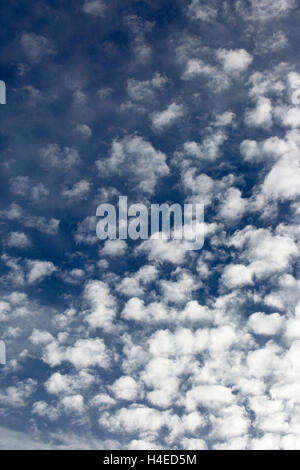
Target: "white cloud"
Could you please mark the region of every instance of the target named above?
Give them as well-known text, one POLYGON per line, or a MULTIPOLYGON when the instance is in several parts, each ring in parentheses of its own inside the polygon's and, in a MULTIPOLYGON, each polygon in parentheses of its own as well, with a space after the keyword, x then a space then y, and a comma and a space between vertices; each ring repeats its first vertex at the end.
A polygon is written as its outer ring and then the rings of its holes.
POLYGON ((189 59, 186 64, 185 70, 183 75, 183 79, 191 79, 198 76, 199 75, 204 75, 211 76, 215 75, 217 71, 216 68, 210 65, 205 63, 200 59, 189 59))
POLYGON ((166 127, 172 124, 184 115, 184 107, 175 103, 173 103, 170 105, 164 110, 160 112, 154 112, 151 117, 152 123, 153 128, 156 130, 161 131, 166 127))
POLYGON ((264 97, 260 97, 255 108, 251 110, 246 111, 245 116, 245 122, 247 126, 252 127, 263 127, 267 128, 271 127, 272 123, 272 107, 270 99, 264 97))
POLYGON ((59 417, 60 413, 58 412, 60 411, 55 408, 56 407, 50 406, 45 402, 41 401, 38 401, 33 404, 32 409, 32 413, 35 414, 39 415, 39 416, 48 418, 51 421, 56 421, 59 417))
POLYGON ((121 281, 115 288, 124 295, 129 296, 127 297, 141 296, 144 294, 144 290, 146 286, 157 278, 158 274, 158 270, 155 266, 151 265, 143 265, 133 276, 125 276, 121 281))
POLYGON ((227 136, 221 129, 213 133, 208 132, 208 135, 205 136, 201 144, 193 141, 189 141, 185 142, 183 147, 184 153, 188 156, 195 157, 199 159, 204 160, 212 161, 218 158, 221 155, 220 148, 226 140, 227 136))
POLYGON ((217 8, 214 3, 216 2, 208 2, 204 0, 192 0, 188 8, 188 13, 191 19, 196 20, 200 20, 206 22, 210 22, 214 19, 216 18, 218 11, 217 13, 217 8))
POLYGON ((127 250, 127 243, 123 240, 118 239, 114 240, 106 240, 104 246, 100 251, 100 254, 103 256, 114 257, 119 256, 123 256, 127 250))
POLYGON ((29 270, 28 275, 28 280, 29 284, 32 284, 38 281, 42 281, 45 277, 51 276, 57 269, 53 263, 52 262, 35 260, 29 260, 28 259, 27 264, 29 270))
POLYGON ((273 167, 266 177, 263 184, 262 188, 263 194, 265 194, 268 200, 274 198, 284 200, 291 200, 299 196, 300 192, 300 170, 297 161, 288 158, 284 158, 273 166, 273 167))
POLYGON ((228 126, 232 123, 236 116, 235 113, 234 113, 230 111, 224 111, 226 112, 217 115, 215 120, 212 125, 216 127, 221 127, 228 126))
POLYGON ((201 439, 187 438, 183 438, 181 441, 182 447, 183 449, 192 451, 195 450, 207 450, 207 445, 205 441, 201 439))
POLYGON ((240 287, 253 284, 252 276, 252 272, 248 267, 241 264, 232 264, 228 266, 227 265, 224 271, 222 276, 222 280, 227 287, 232 288, 240 287))
POLYGON ((282 108, 278 108, 277 112, 277 116, 282 123, 285 127, 298 128, 300 127, 300 109, 297 107, 293 107, 288 109, 282 108))
POLYGON ((87 216, 83 221, 78 223, 77 228, 74 234, 75 241, 78 243, 89 244, 94 244, 98 242, 98 239, 96 235, 96 230, 97 220, 95 216, 87 216))
POLYGON ((159 284, 164 300, 176 303, 180 303, 185 302, 192 296, 192 292, 196 290, 198 286, 193 277, 188 273, 183 271, 178 273, 176 281, 171 280, 169 281, 165 280, 161 280, 159 284))
POLYGON ((54 340, 54 338, 50 332, 46 331, 39 330, 35 328, 32 333, 29 339, 35 345, 43 345, 48 344, 54 340))
POLYGON ((172 426, 172 421, 168 412, 161 412, 153 408, 142 405, 132 405, 129 407, 118 410, 115 415, 110 415, 107 413, 103 413, 99 420, 99 423, 106 428, 112 431, 117 431, 124 430, 130 434, 140 433, 142 438, 148 436, 153 440, 158 434, 161 428, 165 426, 170 429, 172 426))
POLYGON ((61 195, 66 198, 73 202, 74 201, 78 201, 83 199, 86 198, 90 190, 91 185, 88 181, 83 179, 74 184, 72 188, 70 189, 66 189, 61 192, 61 195))
POLYGON ((70 411, 82 413, 85 409, 84 404, 84 400, 82 395, 77 394, 77 395, 68 396, 63 398, 62 400, 62 404, 68 412, 69 411, 70 411))
POLYGON ((116 399, 120 400, 135 401, 137 400, 140 392, 138 383, 131 377, 129 376, 123 376, 118 379, 112 384, 111 389, 116 399))
POLYGON ((83 138, 85 139, 89 139, 92 135, 92 131, 90 127, 86 124, 78 124, 74 130, 76 134, 77 134, 83 138))
POLYGON ((225 224, 228 222, 230 223, 234 221, 235 222, 242 217, 246 211, 248 202, 247 200, 242 198, 240 190, 236 188, 229 188, 225 194, 224 199, 220 207, 218 216, 225 224))
POLYGON ((12 193, 18 196, 24 197, 29 195, 30 200, 35 203, 38 203, 49 195, 49 190, 41 183, 35 184, 29 177, 21 176, 17 176, 10 179, 10 184, 12 193))
MULTIPOLYGON (((231 244, 240 250, 244 248, 243 257, 238 258, 242 260, 243 258, 249 262, 247 266, 248 272, 255 275, 258 278, 265 278, 273 273, 280 272, 287 270, 293 257, 299 253, 296 244, 289 238, 276 235, 274 236, 268 229, 255 229, 249 226, 242 230, 235 233, 231 240, 231 244), (274 255, 276 252, 276 258, 274 255)), ((231 269, 229 266, 227 269, 231 269)))
POLYGON ((132 186, 133 182, 136 189, 148 194, 152 194, 159 179, 169 174, 169 169, 166 163, 166 156, 163 152, 158 151, 148 142, 141 137, 137 136, 125 136, 121 141, 113 141, 109 158, 105 160, 98 160, 96 163, 100 174, 118 174, 128 179, 132 186))
POLYGON ((51 366, 59 365, 65 361, 69 362, 78 369, 96 366, 104 368, 108 367, 110 363, 110 359, 103 340, 98 338, 94 339, 80 339, 75 342, 74 346, 64 347, 60 346, 56 341, 49 343, 44 350, 43 360, 51 366))
POLYGON ((263 54, 270 53, 274 53, 283 49, 287 47, 288 45, 288 39, 284 31, 280 30, 279 31, 275 31, 272 35, 273 36, 265 37, 259 36, 256 41, 256 51, 259 53, 263 54))
POLYGON ((77 150, 69 147, 65 147, 62 149, 56 144, 49 144, 41 150, 42 157, 46 163, 53 167, 60 168, 65 170, 69 170, 79 163, 79 155, 77 150))
POLYGON ((40 439, 35 438, 37 437, 31 435, 27 432, 17 431, 4 427, 0 427, 0 449, 5 450, 51 450, 51 446, 48 442, 44 442, 40 439))
POLYGON ((5 389, 0 392, 0 403, 4 406, 10 406, 14 408, 21 408, 26 406, 27 399, 36 391, 37 387, 37 381, 31 379, 27 379, 22 381, 18 381, 13 385, 9 386, 5 389))
POLYGON ((67 395, 74 392, 74 391, 88 389, 95 381, 95 377, 84 370, 82 370, 76 375, 64 375, 59 372, 53 373, 45 383, 45 387, 46 391, 50 394, 57 395, 67 395))
POLYGON ((159 73, 155 73, 151 79, 147 80, 141 80, 141 81, 133 79, 129 79, 127 83, 127 92, 130 99, 136 102, 150 102, 154 100, 158 91, 163 89, 169 80, 163 75, 159 73))
POLYGON ((102 17, 105 15, 107 8, 106 3, 102 0, 85 0, 82 8, 85 13, 90 14, 97 17, 97 16, 102 17))
POLYGON ((115 405, 117 403, 115 399, 114 399, 110 396, 109 395, 104 393, 101 393, 97 395, 92 398, 91 403, 92 406, 96 406, 100 409, 110 408, 110 407, 115 405))
POLYGON ((207 407, 206 408, 214 410, 224 406, 233 404, 235 400, 230 388, 219 385, 200 385, 196 387, 191 389, 187 393, 185 398, 183 398, 183 402, 187 410, 191 411, 197 409, 198 405, 207 407))
POLYGON ((85 318, 85 319, 89 324, 92 328, 102 328, 109 331, 113 328, 113 322, 116 315, 116 302, 114 298, 110 293, 109 288, 104 282, 95 280, 87 282, 84 292, 84 298, 91 306, 89 311, 85 318))
POLYGON ((11 248, 26 249, 30 248, 32 246, 30 241, 26 234, 23 232, 12 232, 9 236, 7 242, 7 246, 11 248))
POLYGON ((249 428, 251 423, 249 418, 243 407, 234 405, 232 406, 224 407, 220 413, 220 416, 211 416, 212 429, 211 436, 216 439, 225 440, 227 441, 233 438, 240 436, 247 435, 249 428))
POLYGON ((230 50, 222 49, 217 50, 217 56, 223 66, 225 72, 229 74, 229 75, 243 72, 247 69, 253 60, 252 56, 244 49, 230 50))
POLYGON ((275 313, 267 315, 262 312, 258 312, 251 315, 248 321, 248 326, 255 334, 262 335, 270 336, 275 335, 280 332, 282 328, 284 320, 278 313, 275 313))
POLYGON ((260 21, 266 21, 274 19, 288 15, 292 9, 296 6, 295 0, 274 0, 270 3, 269 0, 250 0, 250 4, 246 4, 240 0, 236 4, 237 9, 247 20, 260 21))
POLYGON ((140 244, 136 251, 138 252, 146 253, 150 261, 163 262, 169 262, 177 265, 181 265, 184 261, 186 253, 186 249, 184 245, 181 240, 177 240, 155 239, 150 238, 150 239, 145 241, 140 244))

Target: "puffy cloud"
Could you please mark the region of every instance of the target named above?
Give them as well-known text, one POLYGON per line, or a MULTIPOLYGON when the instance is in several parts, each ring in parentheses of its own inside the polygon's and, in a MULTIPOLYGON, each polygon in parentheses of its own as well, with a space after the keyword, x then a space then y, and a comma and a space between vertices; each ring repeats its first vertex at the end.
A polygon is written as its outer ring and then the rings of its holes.
POLYGON ((85 0, 82 8, 85 13, 98 17, 102 17, 105 15, 107 8, 106 3, 102 0, 85 0))
POLYGON ((229 222, 236 221, 242 217, 247 209, 247 205, 248 201, 242 198, 240 190, 236 188, 230 188, 225 195, 225 199, 221 204, 218 216, 225 223, 229 222))
POLYGON ((249 373, 254 377, 260 379, 266 379, 272 375, 274 370, 278 370, 282 364, 280 360, 280 356, 282 356, 283 350, 277 345, 271 342, 269 342, 266 346, 248 353, 247 362, 249 369, 249 373))
POLYGON ((213 126, 217 127, 221 127, 228 126, 232 123, 236 116, 235 113, 234 113, 230 111, 226 111, 222 113, 217 115, 215 121, 213 122, 213 126))
POLYGON ((117 403, 116 400, 107 394, 103 393, 101 393, 97 395, 92 398, 91 403, 92 406, 96 406, 100 409, 102 409, 109 408, 113 406, 117 403))
POLYGON ((260 97, 255 108, 251 110, 246 111, 245 118, 245 123, 250 127, 264 127, 269 128, 272 124, 272 107, 270 99, 264 97, 260 97))
POLYGON ((282 328, 284 320, 278 313, 274 313, 269 315, 267 315, 262 312, 258 312, 251 315, 248 321, 248 326, 255 334, 259 335, 263 335, 270 336, 275 335, 280 332, 282 328))
POLYGON ((233 438, 247 434, 250 426, 250 420, 248 416, 243 407, 234 405, 223 408, 219 416, 211 416, 212 430, 211 435, 213 438, 228 441, 233 438))
POLYGON ((148 142, 141 137, 137 136, 125 136, 122 140, 113 142, 109 158, 105 160, 98 160, 96 163, 100 173, 107 173, 118 174, 129 179, 130 182, 135 184, 136 189, 148 194, 152 194, 159 179, 160 178, 169 174, 169 169, 166 163, 166 156, 162 152, 158 151, 148 142))
POLYGON ((100 251, 101 255, 110 257, 123 256, 125 253, 127 249, 127 245, 125 241, 117 239, 118 240, 107 240, 104 245, 104 246, 100 251))
POLYGON ((29 177, 21 176, 17 176, 10 179, 10 184, 12 193, 18 196, 29 196, 32 202, 38 203, 43 199, 49 195, 49 190, 41 183, 35 184, 29 177))
POLYGON ((217 52, 217 56, 223 66, 225 72, 229 74, 233 74, 240 73, 246 70, 254 59, 251 56, 247 51, 243 49, 233 50, 219 49, 217 52))
POLYGON ((85 275, 85 271, 76 267, 68 272, 62 274, 62 279, 63 277, 64 282, 71 284, 77 284, 81 283, 84 279, 85 275))
POLYGON ((67 411, 76 412, 82 413, 84 410, 84 400, 82 395, 76 394, 78 395, 67 396, 62 399, 62 404, 65 408, 67 411))
POLYGON ((165 426, 170 429, 172 426, 172 421, 168 412, 161 412, 153 408, 142 405, 131 405, 131 407, 119 409, 114 416, 104 412, 99 420, 100 425, 112 431, 123 430, 130 434, 140 433, 142 438, 148 436, 149 436, 152 441, 158 434, 161 428, 165 426))
POLYGON ((75 133, 85 139, 89 139, 92 135, 92 131, 90 127, 86 124, 78 124, 74 130, 75 133))
POLYGON ((266 177, 263 184, 262 190, 268 199, 274 198, 281 200, 292 200, 300 194, 299 183, 300 185, 300 170, 297 162, 292 160, 287 159, 283 159, 275 164, 271 170, 266 177))
POLYGON ((29 284, 32 284, 38 281, 42 281, 45 277, 51 276, 57 269, 53 263, 52 262, 35 260, 29 260, 28 259, 27 264, 29 270, 28 275, 28 280, 29 284))
POLYGON ((235 264, 226 266, 222 276, 222 280, 227 287, 232 288, 240 287, 253 284, 252 276, 252 272, 248 267, 241 264, 235 264))
POLYGON ((59 372, 53 373, 45 383, 45 388, 48 393, 56 395, 67 394, 75 390, 87 388, 92 384, 95 380, 93 376, 84 371, 80 371, 79 375, 63 375, 59 372))
POLYGON ((280 17, 283 17, 289 14, 292 9, 296 7, 295 0, 276 0, 270 3, 268 0, 250 0, 249 4, 246 5, 240 0, 236 4, 237 9, 247 20, 260 21, 266 21, 280 17))
POLYGON ((170 125, 180 118, 183 117, 184 113, 184 107, 175 103, 173 103, 168 106, 168 108, 160 112, 154 112, 151 117, 152 123, 153 128, 156 130, 161 131, 166 127, 170 125))
POLYGON ((280 30, 273 33, 272 36, 264 37, 259 36, 256 41, 256 50, 257 52, 262 54, 273 53, 280 50, 285 49, 288 45, 288 39, 284 31, 280 30), (262 39, 264 39, 263 41, 262 43, 262 39))
POLYGON ((25 233, 23 232, 12 232, 9 236, 7 240, 7 246, 11 248, 26 249, 30 248, 31 247, 31 243, 29 239, 25 233))
POLYGON ((293 107, 288 109, 282 108, 278 108, 277 113, 277 115, 279 119, 285 127, 298 128, 300 127, 300 111, 298 107, 293 107))
POLYGON ((226 134, 222 131, 217 131, 213 133, 208 133, 208 135, 204 137, 203 142, 199 144, 193 141, 186 141, 183 147, 184 153, 188 156, 195 157, 201 160, 205 160, 212 161, 216 159, 220 156, 220 148, 227 138, 226 134))
POLYGON ((43 360, 51 366, 59 365, 65 361, 70 362, 75 368, 79 369, 96 366, 104 368, 104 369, 108 367, 110 363, 110 358, 106 349, 105 342, 101 339, 97 338, 95 339, 80 339, 75 342, 73 346, 63 347, 55 341, 50 343, 46 346, 44 351, 43 360))
POLYGON ((144 292, 146 286, 157 278, 158 274, 158 270, 155 266, 151 265, 143 265, 133 276, 127 276, 123 277, 120 283, 115 288, 124 295, 130 297, 139 296, 143 296, 144 292))
POLYGON ((79 163, 79 155, 77 150, 73 148, 67 147, 62 149, 56 144, 49 144, 41 150, 41 155, 45 162, 51 166, 65 170, 69 170, 79 163))
POLYGON ((192 296, 192 292, 196 290, 198 286, 193 277, 189 273, 183 272, 179 272, 178 275, 177 280, 173 281, 172 280, 168 281, 164 280, 160 281, 160 287, 164 300, 176 303, 180 303, 185 302, 192 296))
POLYGON ((109 288, 104 282, 93 280, 95 281, 90 281, 86 284, 84 292, 84 297, 87 302, 91 305, 89 312, 85 319, 89 324, 93 328, 102 328, 105 330, 111 330, 113 326, 113 322, 116 315, 116 302, 114 298, 110 293, 109 288))
POLYGON ((130 99, 136 102, 150 102, 154 100, 158 91, 164 88, 168 80, 165 76, 159 73, 155 73, 151 79, 147 80, 141 80, 141 81, 133 79, 129 79, 127 83, 127 92, 130 99))
POLYGON ((299 131, 295 129, 286 133, 285 138, 271 137, 261 142, 246 140, 241 143, 240 149, 246 160, 252 163, 260 163, 264 162, 267 172, 264 177, 262 184, 257 186, 257 198, 253 207, 255 210, 255 204, 257 204, 257 210, 264 209, 261 204, 265 205, 275 200, 294 200, 299 194, 299 148, 300 144, 299 131), (258 202, 261 197, 261 203, 258 202))
POLYGON ((30 337, 31 342, 36 345, 42 344, 43 345, 48 344, 54 340, 54 338, 50 332, 46 331, 39 330, 35 328, 32 333, 30 337))
POLYGON ((163 262, 167 262, 172 263, 177 265, 181 265, 184 261, 186 253, 186 248, 184 244, 181 240, 154 239, 153 239, 152 236, 150 239, 145 241, 140 244, 136 251, 142 253, 146 253, 150 261, 163 262))
POLYGON ((74 236, 76 242, 90 245, 94 244, 98 242, 98 239, 96 235, 96 230, 97 220, 95 216, 89 216, 85 218, 85 219, 78 223, 74 236))
POLYGON ((132 377, 128 376, 123 376, 118 379, 112 384, 111 389, 116 399, 121 400, 132 401, 136 401, 138 398, 140 390, 138 389, 140 388, 138 384, 132 377))
POLYGON ((191 19, 204 21, 205 22, 209 22, 216 18, 218 12, 216 7, 215 2, 209 2, 201 0, 192 0, 188 8, 188 13, 191 19))
POLYGON ((66 198, 70 201, 78 201, 83 199, 86 198, 90 190, 90 183, 86 180, 83 179, 74 184, 72 188, 70 189, 66 189, 61 192, 61 195, 66 198))
POLYGON ((207 450, 207 446, 206 442, 202 439, 188 438, 183 438, 181 441, 181 443, 184 449, 187 450, 193 451, 194 450, 207 450))
MULTIPOLYGON (((237 231, 231 239, 231 244, 239 250, 244 249, 243 254, 243 258, 249 262, 247 266, 248 272, 254 274, 259 278, 264 278, 272 273, 281 272, 288 269, 293 256, 297 255, 298 251, 296 244, 290 238, 274 235, 269 230, 263 229, 255 229, 249 226, 240 231, 237 231), (276 257, 274 257, 274 253, 276 253, 276 257)), ((246 271, 243 268, 243 270, 247 279, 246 271)), ((230 267, 225 269, 231 269, 230 267)))
POLYGON ((198 76, 199 75, 205 75, 209 76, 211 75, 215 75, 217 71, 215 67, 205 63, 200 59, 189 59, 187 62, 183 76, 183 79, 191 79, 198 76))
POLYGON ((196 387, 191 389, 187 392, 186 396, 183 400, 185 406, 187 410, 192 410, 197 409, 198 406, 203 406, 207 408, 212 410, 217 409, 224 406, 233 404, 235 400, 234 396, 230 388, 219 385, 200 385, 196 387))
POLYGON ((40 416, 48 418, 50 421, 54 421, 58 419, 60 414, 58 410, 54 407, 49 405, 45 402, 41 401, 38 401, 33 404, 32 411, 32 413, 40 416))
MULTIPOLYGON (((136 297, 132 297, 126 304, 122 312, 122 317, 128 320, 143 321, 148 317, 148 310, 145 308, 144 301, 136 297)), ((159 304, 160 303, 156 303, 149 306, 151 312, 152 318, 156 317, 160 319, 166 315, 166 310, 163 305, 159 304)))
POLYGON ((17 381, 16 384, 7 387, 7 388, 0 392, 0 403, 5 406, 10 406, 14 408, 18 408, 25 407, 27 402, 27 399, 34 393, 37 388, 37 381, 32 379, 28 379, 23 381, 17 381))

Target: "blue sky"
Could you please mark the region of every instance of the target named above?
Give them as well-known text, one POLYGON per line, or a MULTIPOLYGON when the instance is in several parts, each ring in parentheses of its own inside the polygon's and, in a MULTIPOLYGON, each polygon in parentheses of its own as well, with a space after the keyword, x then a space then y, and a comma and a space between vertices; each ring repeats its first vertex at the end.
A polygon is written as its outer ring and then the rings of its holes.
POLYGON ((198 0, 114 0, 24 1, 1 5, 0 78, 7 86, 7 105, 0 105, 1 120, 0 205, 1 252, 0 289, 0 337, 7 346, 7 364, 0 369, 0 448, 174 449, 300 449, 299 410, 300 287, 299 270, 300 173, 299 164, 300 139, 299 0, 202 1, 198 0), (99 203, 116 204, 120 195, 127 195, 129 203, 197 203, 205 205, 205 245, 200 251, 186 251, 182 241, 160 240, 103 242, 96 238, 96 209, 99 203))

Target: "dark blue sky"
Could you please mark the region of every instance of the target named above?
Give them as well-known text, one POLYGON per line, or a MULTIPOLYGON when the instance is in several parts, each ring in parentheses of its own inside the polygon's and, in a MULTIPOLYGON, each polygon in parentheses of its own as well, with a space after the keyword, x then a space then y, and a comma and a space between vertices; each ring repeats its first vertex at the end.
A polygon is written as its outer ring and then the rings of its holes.
POLYGON ((299 281, 300 111, 297 95, 300 85, 299 54, 299 0, 201 1, 104 0, 34 1, 4 2, 0 8, 0 77, 7 85, 7 105, 0 105, 0 228, 1 232, 0 303, 0 336, 7 348, 7 365, 0 368, 0 448, 90 448, 275 449, 300 448, 299 416, 299 281), (197 203, 205 205, 205 245, 201 251, 187 251, 181 241, 99 241, 96 236, 96 207, 103 202, 116 204, 120 195, 127 195, 130 203, 197 203))

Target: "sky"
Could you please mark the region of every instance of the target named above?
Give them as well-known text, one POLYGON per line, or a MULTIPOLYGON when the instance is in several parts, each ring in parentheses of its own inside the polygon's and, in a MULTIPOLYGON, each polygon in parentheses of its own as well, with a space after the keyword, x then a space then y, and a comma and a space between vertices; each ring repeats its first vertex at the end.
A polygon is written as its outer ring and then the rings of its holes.
POLYGON ((0 366, 0 449, 243 449, 300 449, 300 228, 300 131, 299 0, 165 0, 160 2, 152 0, 21 0, 1 3, 0 78, 7 85, 6 105, 0 105, 0 219, 1 241, 0 287, 0 339, 6 344, 7 363, 0 366), (120 195, 127 196, 130 204, 205 204, 205 243, 201 250, 187 251, 182 240, 99 240, 96 235, 96 208, 101 203, 117 204, 120 195))

